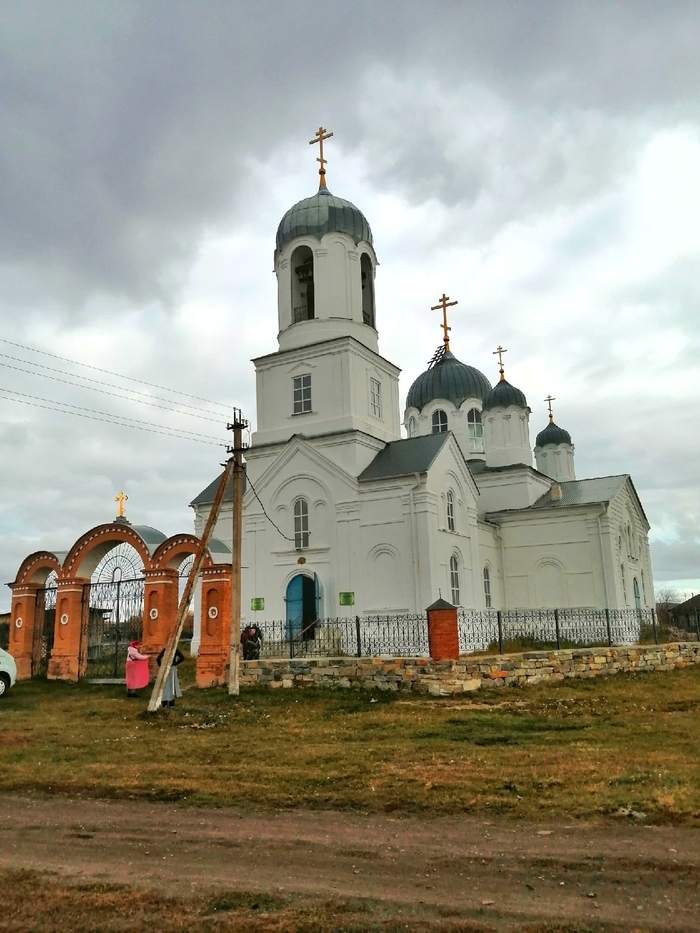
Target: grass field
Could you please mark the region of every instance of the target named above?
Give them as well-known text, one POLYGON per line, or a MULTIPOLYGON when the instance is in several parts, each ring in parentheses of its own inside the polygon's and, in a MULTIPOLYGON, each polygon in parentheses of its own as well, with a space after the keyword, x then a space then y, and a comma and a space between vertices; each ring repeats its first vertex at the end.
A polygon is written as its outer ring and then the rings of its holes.
POLYGON ((669 673, 632 675, 515 689, 486 690, 464 699, 428 699, 350 691, 244 691, 236 702, 223 691, 189 689, 176 709, 150 717, 144 713, 146 697, 128 701, 122 688, 38 682, 20 683, 0 705, 0 789, 187 801, 198 804, 355 809, 365 811, 502 813, 529 818, 558 814, 583 818, 615 815, 661 822, 676 821, 700 825, 700 667, 669 673))

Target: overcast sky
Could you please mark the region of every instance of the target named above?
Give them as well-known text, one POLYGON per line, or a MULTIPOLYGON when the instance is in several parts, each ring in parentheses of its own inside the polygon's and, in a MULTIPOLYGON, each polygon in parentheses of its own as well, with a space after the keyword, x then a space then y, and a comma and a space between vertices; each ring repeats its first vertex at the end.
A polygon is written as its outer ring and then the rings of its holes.
MULTIPOLYGON (((0 337, 255 413, 253 356, 276 350, 276 293, 272 262, 275 229, 286 208, 316 190, 314 154, 307 142, 320 122, 336 133, 327 147, 329 189, 359 205, 372 225, 380 265, 376 284, 381 353, 402 367, 402 397, 440 341, 437 314, 427 310, 443 290, 460 300, 453 319, 452 350, 495 380, 494 347, 507 346, 507 377, 527 394, 533 436, 546 422, 544 396, 554 394, 556 420, 574 436, 578 477, 630 472, 651 522, 655 584, 690 592, 700 590, 699 261, 700 241, 700 8, 696 2, 447 2, 232 2, 26 0, 0 3, 0 337)), ((22 405, 12 398, 50 406, 55 400, 226 440, 216 421, 206 421, 47 379, 46 375, 77 381, 65 370, 99 381, 81 384, 117 394, 129 387, 168 400, 167 394, 0 342, 0 428, 3 454, 1 580, 12 580, 21 557, 40 547, 66 548, 80 532, 114 516, 114 493, 126 489, 129 519, 172 533, 192 528, 188 502, 216 475, 224 449, 22 405), (40 371, 19 360, 31 360, 64 372, 40 371)))

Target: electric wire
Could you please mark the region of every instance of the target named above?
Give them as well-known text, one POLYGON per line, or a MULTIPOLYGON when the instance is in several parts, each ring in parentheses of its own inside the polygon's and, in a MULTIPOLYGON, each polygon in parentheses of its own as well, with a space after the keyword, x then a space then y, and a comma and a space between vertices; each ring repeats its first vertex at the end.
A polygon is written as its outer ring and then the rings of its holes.
POLYGON ((246 473, 246 483, 249 485, 262 509, 263 513, 268 521, 270 522, 280 535, 283 538, 288 541, 295 542, 295 539, 285 534, 268 514, 250 478, 246 473))
POLYGON ((98 422, 141 431, 153 434, 158 434, 209 446, 226 447, 226 443, 216 443, 212 441, 201 440, 178 433, 157 428, 143 427, 137 424, 130 424, 117 420, 109 419, 75 411, 70 411, 50 405, 42 404, 24 399, 14 398, 8 395, 1 395, 6 390, 0 389, 0 396, 6 400, 32 407, 47 410, 56 413, 67 414, 98 422))
MULTIPOLYGON (((194 414, 190 412, 170 407, 169 403, 166 405, 162 405, 142 399, 137 399, 130 396, 118 394, 95 386, 79 384, 68 379, 64 379, 41 372, 36 372, 19 367, 12 364, 0 361, 0 366, 26 374, 39 377, 64 384, 96 392, 111 397, 139 404, 147 405, 154 408, 212 423, 219 424, 223 423, 217 418, 212 418, 194 414)), ((8 355, 0 353, 0 357, 8 355)), ((168 402, 167 398, 160 401, 168 402)), ((124 391, 131 391, 125 387, 124 391)), ((35 366, 28 361, 23 361, 35 366)))
MULTIPOLYGON (((218 423, 218 419, 203 417, 202 413, 212 415, 216 412, 156 396, 152 396, 129 388, 58 369, 0 352, 0 357, 23 363, 38 369, 73 377, 84 381, 130 393, 141 398, 136 398, 129 396, 115 396, 141 404, 147 404, 153 407, 163 407, 154 404, 151 399, 165 403, 169 406, 173 404, 179 404, 182 408, 191 410, 186 412, 179 409, 179 413, 218 423), (198 413, 190 414, 190 411, 198 413)), ((17 367, 9 363, 0 362, 0 365, 32 375, 37 375, 43 378, 52 379, 81 388, 100 392, 104 394, 112 394, 104 390, 91 385, 85 385, 55 376, 50 376, 43 372, 34 372, 17 367)), ((175 410, 169 407, 164 410, 175 410)))
POLYGON ((0 342, 25 350, 47 356, 65 362, 80 366, 149 387, 209 404, 228 412, 231 407, 223 403, 216 402, 200 396, 187 393, 162 385, 149 382, 145 380, 130 376, 91 364, 79 361, 14 341, 0 337, 0 342))
MULTIPOLYGON (((105 416, 110 419, 117 419, 120 421, 127 421, 150 427, 161 428, 163 425, 133 418, 129 416, 123 416, 117 413, 108 412, 57 400, 33 395, 2 387, 0 387, 0 392, 4 392, 47 403, 94 414, 105 416)), ((214 441, 218 439, 211 435, 207 435, 181 428, 173 428, 180 434, 214 441)))

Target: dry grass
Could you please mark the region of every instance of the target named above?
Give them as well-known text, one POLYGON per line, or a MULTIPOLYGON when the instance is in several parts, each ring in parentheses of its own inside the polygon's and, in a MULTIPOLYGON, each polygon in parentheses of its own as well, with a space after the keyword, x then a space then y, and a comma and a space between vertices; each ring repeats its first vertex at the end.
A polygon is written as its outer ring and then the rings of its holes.
POLYGON ((0 705, 0 789, 178 800, 200 804, 354 809, 365 811, 497 812, 536 819, 544 814, 583 817, 644 813, 648 821, 700 823, 700 667, 671 673, 630 675, 513 690, 484 691, 467 699, 426 700, 348 691, 245 691, 237 702, 221 691, 189 690, 177 708, 150 718, 143 713, 146 700, 127 700, 120 688, 35 682, 20 684, 0 705))
POLYGON ((479 920, 440 918, 431 912, 364 900, 330 899, 323 901, 300 896, 277 897, 257 892, 221 891, 198 895, 166 895, 152 889, 115 884, 74 882, 52 874, 24 871, 0 870, 0 882, 3 892, 2 920, 0 924, 3 930, 61 931, 70 930, 100 933, 129 930, 185 931, 190 930, 236 933, 243 931, 273 931, 277 933, 338 933, 367 933, 398 930, 427 931, 486 930, 479 920))

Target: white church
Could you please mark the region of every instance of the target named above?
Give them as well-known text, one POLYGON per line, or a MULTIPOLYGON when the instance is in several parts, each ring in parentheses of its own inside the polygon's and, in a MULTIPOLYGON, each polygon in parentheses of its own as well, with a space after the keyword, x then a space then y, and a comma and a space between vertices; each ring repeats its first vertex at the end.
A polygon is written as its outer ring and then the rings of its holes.
MULTIPOLYGON (((529 406, 524 393, 504 379, 503 363, 495 386, 475 367, 461 361, 450 351, 446 318, 444 347, 410 386, 401 420, 398 366, 380 354, 374 292, 377 261, 370 224, 358 208, 327 190, 322 150, 319 192, 291 206, 278 225, 274 263, 278 286, 278 336, 273 351, 256 359, 257 427, 246 455, 249 483, 244 497, 242 611, 244 621, 282 619, 295 628, 319 618, 422 611, 440 596, 467 608, 651 607, 654 599, 646 517, 629 474, 576 479, 572 437, 552 417, 535 438, 533 467, 529 406)), ((201 533, 214 497, 216 479, 193 500, 196 533, 201 533)), ((214 535, 231 545, 231 495, 229 489, 214 535)))

